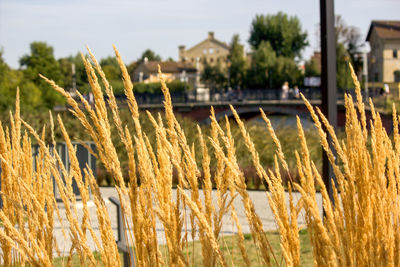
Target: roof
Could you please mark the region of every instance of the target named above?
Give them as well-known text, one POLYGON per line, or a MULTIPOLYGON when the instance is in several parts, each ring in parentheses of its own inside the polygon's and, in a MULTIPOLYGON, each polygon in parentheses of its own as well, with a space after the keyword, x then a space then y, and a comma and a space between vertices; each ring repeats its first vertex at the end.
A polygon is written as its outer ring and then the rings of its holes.
POLYGON ((161 71, 165 73, 179 73, 183 71, 184 70, 187 72, 196 72, 197 70, 194 66, 189 63, 185 62, 178 62, 168 61, 164 62, 158 61, 149 61, 146 63, 142 63, 144 68, 146 68, 149 72, 153 73, 157 73, 158 71, 158 65, 160 65, 161 71))
POLYGON ((189 51, 196 48, 196 47, 200 46, 204 43, 208 42, 209 41, 219 46, 229 50, 230 48, 227 44, 218 40, 214 39, 206 39, 204 40, 199 43, 188 49, 186 50, 189 51))
POLYGON ((384 39, 400 39, 400 21, 386 21, 374 20, 373 22, 372 20, 367 36, 366 41, 369 41, 373 28, 375 28, 375 30, 379 38, 384 39))

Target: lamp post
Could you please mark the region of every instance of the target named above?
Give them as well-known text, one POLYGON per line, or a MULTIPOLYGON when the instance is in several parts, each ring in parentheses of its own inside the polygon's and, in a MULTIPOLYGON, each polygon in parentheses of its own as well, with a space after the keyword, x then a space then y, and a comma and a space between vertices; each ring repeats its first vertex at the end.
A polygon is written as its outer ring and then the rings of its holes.
POLYGON ((349 89, 348 81, 349 73, 349 68, 348 64, 349 60, 349 56, 347 54, 344 56, 344 60, 346 64, 345 73, 345 84, 346 90, 345 88, 346 94, 349 89))
MULTIPOLYGON (((321 35, 320 33, 321 41, 321 75, 322 111, 327 118, 330 124, 335 128, 337 123, 337 108, 336 67, 336 40, 334 23, 335 19, 334 14, 334 0, 320 0, 320 13, 321 35)), ((331 178, 336 181, 333 171, 326 153, 323 151, 323 179, 331 201, 334 203, 333 197, 332 182, 331 178)), ((332 139, 328 134, 328 143, 332 144, 332 139)), ((331 146, 332 151, 334 151, 332 145, 331 146)))
POLYGON ((75 63, 72 63, 71 66, 72 83, 72 92, 75 96, 77 92, 75 91, 77 91, 76 84, 76 74, 75 63))
POLYGON ((187 95, 186 80, 186 70, 182 70, 181 78, 181 82, 185 83, 184 84, 184 92, 185 102, 187 102, 188 96, 187 98, 188 93, 187 95))
POLYGON ((230 70, 231 66, 231 62, 228 58, 227 60, 227 64, 228 74, 228 79, 227 83, 228 91, 232 88, 230 88, 231 86, 230 82, 230 78, 231 72, 230 74, 231 68, 230 70))
POLYGON ((369 95, 368 80, 368 63, 367 52, 365 49, 362 54, 363 56, 363 76, 365 92, 365 100, 368 100, 369 95))

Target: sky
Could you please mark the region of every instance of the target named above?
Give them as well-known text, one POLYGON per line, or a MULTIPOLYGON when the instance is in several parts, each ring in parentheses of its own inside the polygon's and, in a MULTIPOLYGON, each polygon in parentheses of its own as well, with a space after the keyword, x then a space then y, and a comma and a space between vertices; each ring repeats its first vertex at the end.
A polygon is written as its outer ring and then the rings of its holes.
MULTIPOLYGON (((299 18, 303 29, 308 32, 309 47, 304 50, 303 58, 307 59, 317 47, 316 33, 319 21, 319 0, 232 0, 228 1, 210 0, 53 0, 0 0, 0 45, 5 61, 13 68, 19 68, 19 58, 29 53, 29 44, 34 41, 44 41, 53 47, 56 58, 66 57, 81 52, 85 52, 85 46, 89 46, 98 59, 113 55, 112 45, 115 44, 127 64, 138 59, 145 49, 152 49, 164 59, 171 58, 178 60, 178 45, 184 45, 188 48, 207 38, 208 31, 214 31, 216 39, 229 43, 233 34, 239 33, 242 43, 249 49, 247 42, 251 23, 256 14, 275 14, 280 11, 299 18)), ((342 16, 347 25, 359 27, 364 40, 372 20, 400 20, 400 0, 335 0, 335 14, 342 16)))

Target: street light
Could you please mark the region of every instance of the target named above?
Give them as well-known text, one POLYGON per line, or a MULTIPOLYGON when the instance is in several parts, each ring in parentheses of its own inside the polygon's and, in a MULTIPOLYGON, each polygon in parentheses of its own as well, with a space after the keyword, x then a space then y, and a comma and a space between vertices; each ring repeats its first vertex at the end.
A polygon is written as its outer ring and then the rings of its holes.
MULTIPOLYGON (((336 38, 334 24, 335 20, 334 13, 334 0, 320 0, 320 14, 321 34, 320 33, 321 40, 321 73, 322 111, 332 126, 336 129, 337 119, 337 103, 336 70, 336 38)), ((336 185, 336 179, 334 175, 333 170, 326 153, 323 151, 323 179, 329 195, 331 202, 334 203, 333 197, 332 178, 333 178, 336 185)), ((328 135, 328 142, 332 144, 332 137, 328 135)), ((334 151, 333 146, 331 146, 332 151, 334 151)))
POLYGON ((365 100, 368 100, 369 95, 368 80, 368 64, 367 51, 366 49, 362 52, 363 58, 363 76, 365 91, 365 100))
POLYGON ((349 69, 348 62, 349 64, 349 55, 348 57, 347 52, 344 56, 345 64, 346 62, 345 75, 345 84, 346 90, 345 88, 346 93, 349 89, 348 81, 349 69))
POLYGON ((231 62, 228 58, 227 60, 228 75, 227 88, 228 86, 228 92, 231 88, 229 87, 231 87, 230 82, 230 72, 231 62))

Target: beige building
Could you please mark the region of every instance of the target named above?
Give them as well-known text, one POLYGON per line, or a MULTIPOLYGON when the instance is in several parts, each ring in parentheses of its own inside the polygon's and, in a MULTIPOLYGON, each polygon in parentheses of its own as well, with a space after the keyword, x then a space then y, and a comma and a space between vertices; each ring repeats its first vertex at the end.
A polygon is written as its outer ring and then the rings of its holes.
POLYGON ((167 82, 170 82, 177 79, 183 82, 187 82, 195 87, 197 70, 192 64, 184 62, 174 62, 166 61, 168 62, 152 61, 147 61, 145 58, 145 61, 140 63, 136 68, 133 73, 132 77, 133 81, 137 82, 152 83, 160 81, 158 73, 158 65, 160 65, 161 70, 167 82))
POLYGON ((400 82, 400 21, 372 21, 368 33, 366 41, 369 42, 371 50, 368 56, 368 73, 370 82, 381 83, 386 83, 394 87, 394 83, 400 82))
POLYGON ((194 46, 188 49, 186 49, 184 45, 179 46, 179 61, 184 62, 188 62, 197 68, 200 73, 202 72, 203 68, 203 62, 205 61, 211 65, 215 65, 219 63, 223 69, 226 68, 227 63, 227 59, 229 52, 229 46, 225 43, 218 40, 214 38, 214 32, 209 32, 207 38, 194 46))

